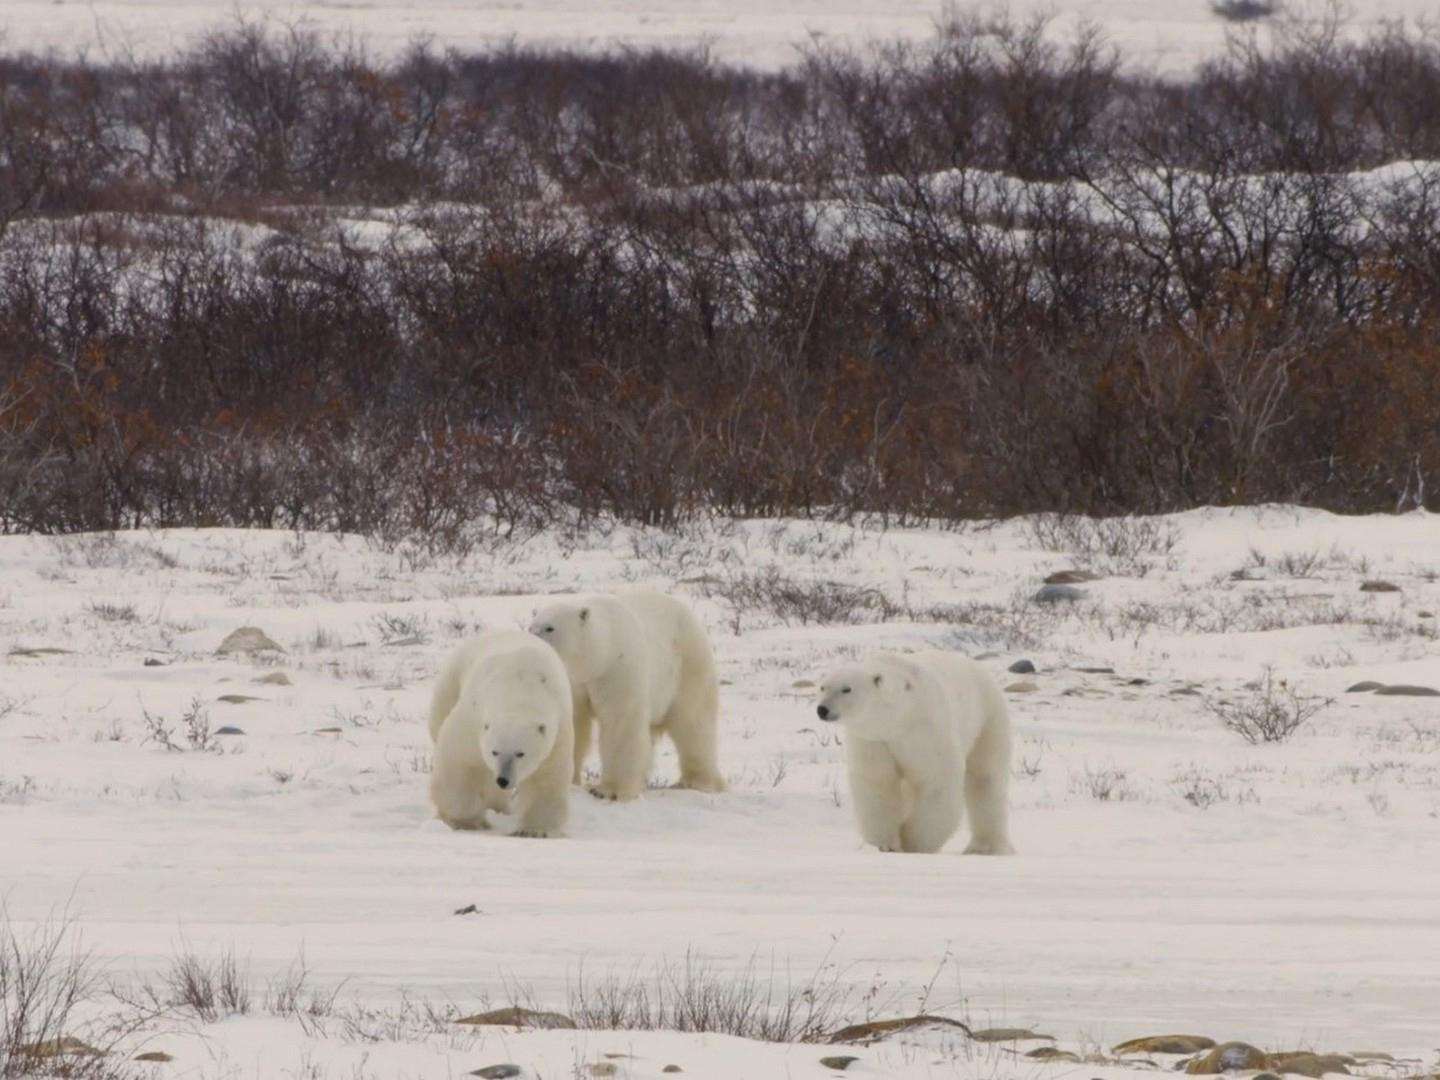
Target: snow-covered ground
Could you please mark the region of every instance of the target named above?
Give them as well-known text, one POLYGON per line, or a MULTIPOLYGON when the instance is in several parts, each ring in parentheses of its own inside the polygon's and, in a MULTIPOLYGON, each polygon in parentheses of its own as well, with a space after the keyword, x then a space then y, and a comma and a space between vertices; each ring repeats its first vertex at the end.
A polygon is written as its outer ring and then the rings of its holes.
MULTIPOLYGON (((1176 1029, 1278 1049, 1383 1050, 1434 1065, 1440 962, 1440 698, 1345 692, 1361 680, 1440 687, 1440 523, 1424 514, 1346 519, 1307 509, 1206 510, 1104 530, 1080 521, 1019 521, 958 531, 863 528, 800 522, 718 523, 677 536, 621 528, 577 538, 546 537, 458 560, 377 548, 358 538, 223 530, 0 540, 0 889, 14 926, 27 930, 66 908, 107 968, 123 981, 162 978, 178 954, 237 954, 257 989, 304 957, 312 985, 388 1016, 419 1000, 468 1012, 522 997, 546 1008, 570 1008, 575 986, 696 963, 722 980, 749 969, 783 992, 814 980, 847 999, 847 1018, 937 1011, 982 1026, 1032 1026, 1076 1050, 1176 1029), (692 600, 710 628, 722 670, 723 764, 733 790, 718 796, 658 789, 633 804, 602 804, 577 791, 568 837, 546 841, 450 832, 427 818, 425 709, 431 679, 447 649, 477 626, 522 625, 543 594, 634 585, 670 588, 692 600), (893 856, 861 848, 852 824, 837 733, 814 720, 811 685, 828 666, 869 649, 947 644, 984 657, 1008 688, 1018 735, 1012 791, 1016 858, 962 858, 963 834, 937 856, 893 856), (1255 704, 1268 664, 1278 698, 1335 699, 1286 742, 1253 746, 1223 727, 1215 708, 1255 704), (1047 573, 1071 566, 1100 572, 1077 601, 1043 605, 1031 599, 1047 573), (804 610, 823 582, 839 613, 806 625, 757 596, 793 585, 804 610), (259 626, 286 652, 222 657, 215 650, 234 628, 259 626), (1378 578, 1399 591, 1361 591, 1378 578), (1036 674, 1006 672, 1028 658, 1036 674)), ((604 1053, 624 1053, 617 1075, 650 1076, 672 1061, 694 1076, 821 1076, 820 1048, 634 1032, 434 1033, 374 1019, 371 1044, 349 1023, 306 1034, 296 1022, 250 1017, 146 1036, 177 1055, 173 1076, 296 1075, 301 1052, 346 1076, 366 1052, 370 1075, 443 1076, 513 1060, 544 1076, 580 1074, 604 1053)), ((870 1075, 1070 1075, 993 1046, 931 1040, 855 1050, 870 1075)), ((657 779, 676 773, 667 748, 657 779)))
MULTIPOLYGON (((393 53, 422 38, 443 47, 477 49, 507 42, 580 48, 709 46, 719 59, 773 68, 795 60, 798 48, 813 41, 858 46, 877 40, 918 39, 929 36, 946 6, 934 0, 625 0, 601 4, 583 0, 4 0, 0 5, 0 28, 9 47, 118 56, 160 56, 188 44, 207 31, 245 17, 270 17, 360 39, 380 53, 393 53)), ((1062 29, 1084 22, 1097 26, 1129 65, 1171 73, 1183 72, 1222 48, 1230 25, 1216 16, 1207 0, 1009 0, 1008 9, 1017 16, 1053 11, 1062 29)), ((1352 29, 1362 33, 1388 19, 1418 19, 1435 14, 1432 0, 1373 0, 1346 10, 1352 29)), ((1316 15, 1328 6, 1320 0, 1293 0, 1285 7, 1301 17, 1316 15)))

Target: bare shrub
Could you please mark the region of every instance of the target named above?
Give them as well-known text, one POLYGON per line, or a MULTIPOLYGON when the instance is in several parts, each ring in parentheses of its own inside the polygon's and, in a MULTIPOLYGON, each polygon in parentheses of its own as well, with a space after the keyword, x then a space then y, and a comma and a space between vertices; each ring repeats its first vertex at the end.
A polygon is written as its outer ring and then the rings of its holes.
POLYGON ((884 621, 901 613, 902 609, 877 589, 854 586, 831 580, 801 580, 785 574, 779 567, 772 565, 760 571, 733 573, 717 582, 708 582, 702 586, 706 595, 718 599, 731 610, 733 620, 737 622, 746 615, 757 613, 776 619, 786 625, 826 625, 884 621))
POLYGON ((1179 543, 1179 532, 1172 522, 1160 518, 1123 516, 1099 518, 1069 513, 1042 513, 1027 517, 1026 524, 1037 544, 1044 549, 1074 555, 1097 572, 1142 577, 1148 573, 1154 559, 1170 555, 1179 543))
POLYGON ((884 1006, 847 987, 835 967, 823 964, 810 977, 798 980, 772 966, 764 969, 753 959, 737 972, 726 971, 688 953, 682 962, 660 961, 651 971, 591 979, 582 971, 569 984, 567 1012, 582 1030, 662 1030, 714 1033, 772 1042, 822 1042, 833 1031, 852 1020, 851 1011, 863 1004, 872 1007, 884 1006))
POLYGON ((1088 762, 1079 774, 1071 774, 1070 789, 1072 793, 1084 795, 1101 802, 1118 802, 1132 800, 1138 796, 1130 783, 1125 770, 1115 766, 1093 767, 1088 762))
POLYGON ((224 1016, 248 1014, 252 1003, 247 971, 241 967, 232 948, 213 960, 202 959, 188 950, 175 957, 165 979, 167 1005, 191 1010, 198 1019, 208 1023, 224 1016))
POLYGON ((88 603, 86 610, 90 613, 103 621, 124 623, 133 622, 139 618, 134 605, 126 604, 99 602, 88 603))
POLYGON ((67 917, 49 920, 27 933, 16 931, 5 908, 0 907, 0 1079, 45 1076, 77 1077, 86 1080, 119 1080, 140 1074, 109 1052, 126 1027, 118 1017, 112 1024, 94 1020, 92 1006, 102 995, 101 979, 91 956, 83 947, 74 923, 67 917), (66 1040, 74 1040, 74 1053, 51 1054, 66 1040))
POLYGON ((1251 744, 1284 742, 1325 707, 1333 703, 1334 699, 1302 695, 1285 680, 1275 678, 1273 666, 1267 665, 1254 689, 1235 699, 1211 696, 1204 699, 1205 708, 1219 718, 1227 729, 1235 732, 1251 744))

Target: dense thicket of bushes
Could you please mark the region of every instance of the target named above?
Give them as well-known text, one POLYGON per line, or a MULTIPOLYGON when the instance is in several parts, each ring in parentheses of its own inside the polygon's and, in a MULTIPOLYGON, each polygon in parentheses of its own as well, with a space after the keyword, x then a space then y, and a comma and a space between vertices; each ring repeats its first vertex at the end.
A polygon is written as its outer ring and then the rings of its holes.
POLYGON ((1127 75, 1097 36, 960 14, 927 42, 857 53, 817 50, 779 74, 729 69, 698 53, 412 53, 389 63, 295 27, 236 25, 166 63, 81 64, 50 57, 0 56, 0 528, 61 531, 154 523, 338 527, 394 536, 419 530, 456 544, 482 513, 501 530, 541 527, 564 511, 665 524, 706 509, 745 515, 882 513, 901 519, 970 517, 1030 510, 1157 511, 1203 504, 1287 499, 1352 511, 1439 504, 1440 337, 1440 165, 1440 39, 1396 25, 1356 41, 1334 23, 1285 25, 1269 39, 1245 39, 1183 83, 1127 75))

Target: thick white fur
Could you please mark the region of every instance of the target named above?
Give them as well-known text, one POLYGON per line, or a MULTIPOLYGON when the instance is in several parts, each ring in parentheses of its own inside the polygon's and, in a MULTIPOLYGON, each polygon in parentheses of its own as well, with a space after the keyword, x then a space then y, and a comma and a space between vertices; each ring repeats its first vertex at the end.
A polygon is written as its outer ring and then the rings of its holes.
POLYGON ((574 740, 571 691, 565 666, 551 647, 521 630, 489 630, 459 645, 448 658, 435 684, 429 715, 429 731, 435 748, 430 797, 438 817, 456 829, 486 828, 488 811, 518 815, 517 835, 543 837, 560 835, 567 819, 570 775, 574 740), (509 781, 507 790, 498 786, 497 775, 509 781))
POLYGON ((968 808, 972 838, 965 854, 1010 854, 1007 801, 1012 735, 1004 696, 995 681, 980 664, 960 654, 936 650, 904 655, 881 653, 831 673, 820 686, 818 710, 822 718, 844 727, 850 789, 862 838, 884 851, 936 852, 955 834, 968 808))
POLYGON ((538 610, 529 631, 555 648, 568 670, 574 694, 574 781, 580 784, 593 726, 599 728, 600 779, 590 790, 599 797, 628 800, 642 793, 651 769, 654 740, 662 733, 669 735, 679 755, 681 775, 676 786, 714 792, 726 786, 718 770, 718 680, 714 658, 702 622, 684 602, 659 592, 638 590, 614 595, 604 594, 555 600, 538 610))

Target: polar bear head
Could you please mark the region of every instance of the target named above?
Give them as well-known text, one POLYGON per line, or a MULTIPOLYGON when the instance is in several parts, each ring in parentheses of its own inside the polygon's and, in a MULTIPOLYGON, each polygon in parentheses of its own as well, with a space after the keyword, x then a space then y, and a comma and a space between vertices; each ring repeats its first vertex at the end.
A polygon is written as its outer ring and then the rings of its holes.
POLYGON ((881 655, 871 657, 862 662, 836 669, 823 680, 818 691, 817 715, 822 721, 839 723, 862 739, 883 740, 895 735, 897 726, 906 716, 909 695, 914 693, 912 674, 901 658, 881 655))
POLYGON ((494 773, 497 785, 503 789, 515 789, 548 759, 556 743, 557 736, 565 719, 562 706, 569 694, 568 686, 563 688, 564 697, 558 696, 553 683, 555 676, 520 653, 495 657, 464 688, 465 705, 479 721, 478 741, 482 761, 494 773))
POLYGON ((547 643, 559 654, 575 683, 588 682, 605 671, 614 660, 617 643, 603 598, 591 598, 569 598, 553 602, 538 610, 529 627, 531 633, 547 643))

